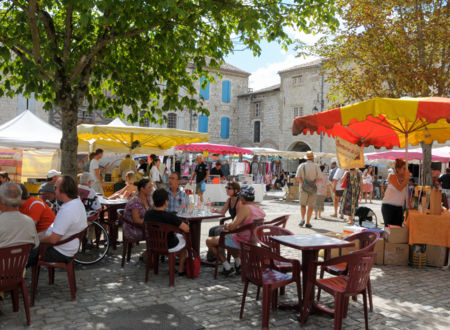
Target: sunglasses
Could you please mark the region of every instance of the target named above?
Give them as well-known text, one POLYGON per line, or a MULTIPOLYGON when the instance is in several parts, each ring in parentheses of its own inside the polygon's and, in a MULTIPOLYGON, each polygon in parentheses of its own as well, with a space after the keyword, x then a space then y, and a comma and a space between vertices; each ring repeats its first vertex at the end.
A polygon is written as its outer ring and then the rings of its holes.
POLYGON ((226 190, 233 190, 233 188, 231 187, 225 187, 226 190))

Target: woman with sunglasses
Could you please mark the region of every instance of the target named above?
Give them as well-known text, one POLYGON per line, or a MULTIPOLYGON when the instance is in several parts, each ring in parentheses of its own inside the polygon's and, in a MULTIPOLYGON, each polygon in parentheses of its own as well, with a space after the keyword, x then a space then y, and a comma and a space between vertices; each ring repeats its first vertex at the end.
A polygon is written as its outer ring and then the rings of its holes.
POLYGON ((228 209, 229 214, 233 220, 236 215, 238 210, 241 207, 242 203, 241 203, 239 195, 240 191, 240 187, 239 183, 235 182, 229 182, 225 187, 228 198, 221 210, 213 209, 211 210, 215 213, 218 213, 224 215, 228 209))

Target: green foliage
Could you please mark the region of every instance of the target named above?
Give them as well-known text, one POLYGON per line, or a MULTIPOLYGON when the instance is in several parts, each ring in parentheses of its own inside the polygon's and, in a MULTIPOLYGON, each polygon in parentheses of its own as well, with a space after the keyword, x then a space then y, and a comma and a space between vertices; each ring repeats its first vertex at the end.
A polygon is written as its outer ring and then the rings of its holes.
POLYGON ((450 6, 447 0, 338 0, 336 4, 339 9, 342 25, 336 33, 329 32, 312 48, 300 47, 303 52, 320 56, 326 59, 324 66, 331 88, 329 99, 338 104, 346 104, 375 97, 430 96, 449 96, 449 44, 450 36, 448 20, 450 12, 450 6))

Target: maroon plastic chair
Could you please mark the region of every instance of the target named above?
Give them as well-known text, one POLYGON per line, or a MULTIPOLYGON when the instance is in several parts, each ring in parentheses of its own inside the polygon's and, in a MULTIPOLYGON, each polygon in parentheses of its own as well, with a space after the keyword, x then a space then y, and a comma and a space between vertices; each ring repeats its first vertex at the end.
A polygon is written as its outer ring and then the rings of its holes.
POLYGON ((224 225, 225 221, 232 220, 232 217, 226 217, 219 219, 219 223, 220 225, 224 225))
MULTIPOLYGON (((357 253, 373 252, 376 243, 380 237, 379 233, 374 231, 364 231, 348 236, 344 240, 352 242, 353 241, 359 241, 360 249, 355 251, 350 252, 350 254, 357 253)), ((321 280, 324 276, 324 271, 333 275, 345 275, 347 270, 347 265, 344 263, 331 266, 321 267, 320 276, 321 280)), ((373 312, 372 288, 370 278, 369 279, 367 285, 369 299, 370 311, 373 312)), ((330 260, 330 250, 325 250, 324 260, 330 260)), ((317 296, 317 300, 319 300, 321 291, 319 287, 317 296)))
MULTIPOLYGON (((122 232, 123 236, 122 259, 121 264, 121 268, 125 267, 124 266, 125 260, 125 255, 126 257, 126 261, 128 262, 130 261, 133 244, 137 244, 142 241, 145 241, 145 236, 141 239, 142 238, 138 238, 138 239, 127 236, 123 230, 122 232)), ((123 229, 123 225, 125 222, 127 226, 143 229, 141 230, 144 231, 144 225, 142 224, 138 224, 131 221, 130 221, 124 217, 124 209, 119 209, 118 212, 119 221, 123 229)))
MULTIPOLYGON (((280 255, 281 250, 280 248, 280 244, 274 241, 270 240, 270 236, 291 235, 295 235, 290 231, 281 227, 266 225, 262 225, 254 229, 254 235, 262 245, 267 246, 274 254, 280 255)), ((280 262, 275 260, 274 263, 275 270, 285 273, 292 272, 292 264, 287 262, 280 262)), ((280 294, 284 295, 285 291, 283 286, 280 290, 280 294)), ((258 288, 257 295, 257 301, 259 298, 259 294, 260 288, 258 288)), ((301 261, 300 264, 301 267, 301 261)))
MULTIPOLYGON (((148 280, 148 274, 151 267, 153 266, 154 274, 158 274, 159 255, 164 255, 168 256, 169 266, 169 286, 174 286, 175 262, 175 257, 185 251, 185 249, 175 252, 169 252, 168 242, 167 237, 170 232, 182 234, 186 242, 186 249, 190 255, 191 247, 190 237, 180 229, 172 225, 154 222, 145 222, 144 225, 147 250, 147 258, 145 278, 146 283, 148 280)), ((192 260, 191 256, 189 256, 187 260, 192 260)))
POLYGON ((40 267, 43 266, 48 268, 49 280, 50 285, 54 284, 54 278, 55 268, 64 269, 67 273, 71 294, 71 300, 74 301, 76 300, 76 281, 74 267, 74 263, 73 258, 67 263, 48 262, 44 260, 45 254, 47 249, 51 247, 61 245, 76 239, 81 243, 85 234, 87 229, 85 228, 84 230, 78 233, 71 236, 66 239, 58 241, 56 244, 42 243, 40 245, 39 255, 37 264, 32 267, 31 300, 31 306, 35 306, 34 305, 35 298, 40 271, 40 267))
MULTIPOLYGON (((333 296, 335 301, 334 316, 334 330, 340 330, 342 327, 342 320, 345 316, 348 306, 349 297, 356 296, 358 293, 363 295, 364 312, 365 322, 365 328, 368 329, 367 291, 367 284, 370 277, 370 273, 376 257, 376 252, 363 252, 361 253, 354 253, 320 262, 314 262, 315 265, 324 267, 336 265, 343 263, 347 264, 347 274, 324 279, 317 279, 315 285, 319 288, 327 292, 333 296)), ((321 306, 320 306, 321 309, 328 310, 321 306)))
POLYGON ((244 288, 239 318, 242 319, 249 282, 257 286, 263 288, 262 319, 262 329, 268 329, 269 323, 270 306, 277 308, 277 289, 285 286, 291 283, 295 282, 297 286, 297 293, 299 301, 298 306, 301 306, 301 298, 300 265, 298 260, 286 259, 272 252, 266 248, 241 242, 241 257, 242 277, 244 284, 244 288), (286 262, 292 264, 292 275, 279 272, 274 267, 274 260, 281 262, 286 262))
MULTIPOLYGON (((239 233, 239 232, 250 231, 251 235, 251 242, 256 242, 257 241, 255 237, 253 232, 256 227, 262 224, 263 219, 255 219, 254 222, 237 228, 231 231, 227 230, 222 231, 219 237, 218 248, 223 249, 227 252, 227 259, 229 263, 232 254, 239 254, 239 250, 231 248, 225 245, 225 236, 228 235, 239 233)), ((215 262, 214 279, 217 279, 218 268, 221 263, 220 259, 217 257, 215 262)))
POLYGON ((286 228, 286 224, 290 216, 291 215, 283 215, 272 220, 264 222, 263 225, 277 226, 279 227, 286 228))
POLYGON ((28 327, 31 323, 27 287, 23 276, 25 267, 27 263, 30 252, 33 245, 31 244, 20 245, 12 246, 0 249, 0 291, 12 291, 13 312, 18 312, 19 308, 19 288, 21 288, 23 297, 27 321, 28 327))

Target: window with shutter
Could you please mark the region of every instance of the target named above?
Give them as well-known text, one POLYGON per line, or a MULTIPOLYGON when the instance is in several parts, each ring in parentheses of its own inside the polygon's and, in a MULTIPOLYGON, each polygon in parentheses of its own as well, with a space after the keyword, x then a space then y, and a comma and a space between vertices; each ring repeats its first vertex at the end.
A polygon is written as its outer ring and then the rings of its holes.
POLYGON ((221 120, 221 138, 226 139, 230 138, 229 137, 230 123, 230 119, 227 117, 222 117, 221 120))
POLYGON ((177 114, 173 113, 169 113, 168 116, 167 127, 170 128, 177 128, 177 114))
POLYGON ((294 118, 301 116, 303 116, 303 107, 294 107, 293 110, 294 118))
POLYGON ((208 116, 204 115, 199 115, 198 118, 198 131, 202 133, 208 133, 208 116))
POLYGON ((222 83, 222 102, 224 102, 229 103, 231 99, 231 82, 228 80, 224 80, 222 83))
POLYGON ((209 100, 209 91, 210 83, 211 82, 207 81, 205 88, 202 88, 203 84, 206 79, 207 78, 203 77, 200 80, 200 95, 203 99, 208 100, 209 100))

